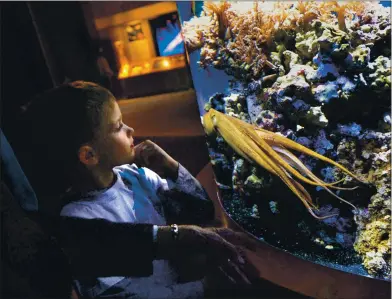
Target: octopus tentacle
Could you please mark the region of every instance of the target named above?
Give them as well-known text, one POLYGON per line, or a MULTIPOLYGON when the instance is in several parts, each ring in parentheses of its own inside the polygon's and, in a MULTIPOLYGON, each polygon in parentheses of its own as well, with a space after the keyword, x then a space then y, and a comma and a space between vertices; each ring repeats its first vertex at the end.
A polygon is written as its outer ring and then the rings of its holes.
POLYGON ((290 177, 288 175, 281 167, 268 157, 268 156, 253 140, 249 138, 231 122, 224 118, 217 115, 215 115, 214 121, 216 126, 219 122, 219 126, 215 128, 231 147, 241 156, 248 160, 254 161, 267 170, 276 175, 292 190, 294 194, 298 196, 308 209, 315 208, 307 191, 305 189, 305 193, 301 193, 298 189, 297 182, 290 177), (243 142, 239 143, 233 142, 233 140, 242 140, 243 142))
POLYGON ((235 152, 248 161, 256 163, 281 179, 302 202, 312 216, 320 220, 335 216, 338 214, 327 215, 320 217, 315 214, 313 209, 318 210, 313 202, 310 195, 302 185, 294 179, 291 175, 293 175, 299 179, 313 185, 317 185, 322 187, 334 196, 357 209, 355 206, 333 193, 329 188, 340 189, 344 190, 349 189, 333 186, 341 181, 330 183, 324 182, 315 175, 296 157, 284 147, 290 148, 317 158, 333 165, 360 181, 357 177, 348 170, 339 164, 289 139, 265 130, 261 129, 235 118, 228 116, 213 109, 211 109, 202 119, 206 134, 210 135, 218 132, 222 137, 235 152), (305 177, 306 174, 309 178, 305 177))
MULTIPOLYGON (((286 155, 290 158, 289 159, 295 163, 302 163, 299 159, 292 154, 286 150, 276 147, 276 150, 286 155)), ((353 207, 355 211, 357 208, 356 206, 337 195, 333 192, 327 187, 323 186, 320 186, 323 188, 329 193, 336 198, 349 205, 353 207)), ((312 173, 303 165, 309 172, 309 175, 314 177, 313 178, 316 180, 321 180, 318 178, 312 173)), ((341 188, 332 186, 332 188, 336 188, 343 189, 345 188, 341 188)))
POLYGON ((328 183, 322 182, 320 179, 320 182, 314 181, 307 178, 302 175, 292 167, 273 150, 270 145, 266 143, 263 139, 258 138, 257 140, 254 135, 253 133, 246 129, 246 133, 251 139, 252 137, 253 141, 266 151, 276 162, 277 163, 283 167, 292 174, 299 179, 309 184, 317 186, 321 185, 322 186, 334 186, 330 184, 332 183, 328 183))
POLYGON ((308 203, 311 207, 312 209, 316 209, 317 211, 318 207, 313 203, 313 201, 310 195, 306 189, 298 182, 293 179, 289 176, 293 183, 296 187, 304 196, 304 198, 308 203))
POLYGON ((258 164, 263 167, 268 171, 274 174, 278 175, 277 173, 278 167, 267 158, 264 156, 262 151, 255 145, 253 141, 246 137, 238 128, 235 124, 231 123, 228 119, 217 114, 213 117, 213 121, 216 130, 230 146, 238 154, 248 161, 252 163, 256 162, 258 164), (242 140, 242 142, 236 142, 233 140, 242 140))
POLYGON ((289 177, 292 181, 293 185, 300 191, 301 191, 304 196, 303 198, 299 197, 311 215, 315 218, 319 220, 322 220, 330 218, 335 216, 339 216, 339 214, 335 213, 323 216, 317 216, 314 212, 314 210, 318 211, 318 208, 313 202, 310 195, 306 190, 300 183, 289 177))
MULTIPOLYGON (((274 145, 279 145, 291 148, 298 151, 311 156, 332 164, 359 181, 363 182, 348 170, 341 165, 328 158, 325 157, 297 143, 287 138, 257 127, 242 121, 233 117, 229 117, 233 122, 242 127, 247 129, 248 133, 252 130, 256 131, 259 138, 255 137, 256 140, 263 140, 267 144, 271 146, 274 145)), ((330 183, 322 182, 327 186, 332 186, 339 183, 344 180, 338 180, 340 181, 330 183)), ((311 183, 302 177, 296 176, 300 179, 310 184, 314 185, 318 185, 318 183, 311 183)))
POLYGON ((232 148, 237 153, 248 161, 253 162, 251 157, 249 155, 250 150, 246 143, 238 144, 229 141, 237 137, 238 133, 239 135, 238 129, 225 119, 220 117, 217 115, 210 118, 212 118, 212 125, 213 125, 215 129, 232 148), (220 124, 218 127, 218 123, 220 124))
MULTIPOLYGON (((324 181, 323 181, 311 172, 298 158, 286 149, 280 146, 272 146, 273 149, 278 152, 284 155, 289 159, 287 160, 282 156, 283 159, 291 165, 298 169, 298 170, 303 172, 306 175, 312 178, 314 181, 324 183, 324 181)), ((330 188, 338 190, 350 190, 350 191, 354 190, 358 188, 358 186, 352 187, 341 187, 333 186, 344 181, 346 179, 341 179, 341 180, 331 183, 330 188)))
MULTIPOLYGON (((314 213, 313 209, 318 210, 318 209, 314 204, 310 205, 306 204, 309 202, 304 203, 306 202, 302 201, 311 215, 315 218, 319 220, 322 220, 330 218, 335 216, 339 216, 340 215, 336 213, 323 216, 318 216, 314 213)), ((297 188, 306 192, 309 197, 311 196, 309 194, 300 183, 293 180, 294 181, 297 188)))
POLYGON ((366 183, 351 172, 343 166, 336 162, 311 150, 283 136, 275 134, 271 137, 271 132, 255 127, 256 130, 260 137, 264 139, 268 144, 268 141, 285 146, 286 147, 303 153, 316 158, 323 161, 331 164, 335 166, 347 174, 359 181, 359 182, 366 183))

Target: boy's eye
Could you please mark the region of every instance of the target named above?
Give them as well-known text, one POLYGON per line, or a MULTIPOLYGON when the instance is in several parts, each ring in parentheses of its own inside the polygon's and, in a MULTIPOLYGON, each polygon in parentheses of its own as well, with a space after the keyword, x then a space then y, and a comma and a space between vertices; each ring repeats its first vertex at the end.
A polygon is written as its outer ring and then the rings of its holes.
POLYGON ((121 124, 120 122, 116 129, 118 131, 122 129, 123 125, 122 121, 121 124))

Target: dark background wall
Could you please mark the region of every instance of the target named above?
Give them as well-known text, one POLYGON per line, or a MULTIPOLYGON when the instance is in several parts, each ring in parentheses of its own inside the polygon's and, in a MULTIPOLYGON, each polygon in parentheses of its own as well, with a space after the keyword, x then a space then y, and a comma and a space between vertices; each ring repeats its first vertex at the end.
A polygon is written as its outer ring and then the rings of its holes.
POLYGON ((56 83, 60 83, 67 77, 73 80, 81 79, 88 80, 95 80, 97 75, 95 67, 94 45, 91 43, 85 23, 83 13, 79 2, 70 2, 29 2, 28 4, 36 21, 38 34, 45 43, 44 46, 45 54, 50 52, 56 75, 56 83))
POLYGON ((1 9, 1 114, 1 122, 2 128, 12 144, 18 123, 18 117, 21 106, 26 104, 34 96, 45 90, 61 83, 65 80, 87 80, 97 82, 99 74, 95 63, 96 59, 94 45, 89 35, 80 2, 1 2, 1 9))
POLYGON ((21 105, 25 104, 31 96, 54 85, 53 84, 48 67, 42 52, 39 41, 34 28, 28 7, 25 2, 3 2, 1 5, 1 107, 2 127, 7 136, 12 134, 13 128, 16 124, 16 118, 21 105))
MULTIPOLYGON (((34 96, 62 83, 66 80, 82 80, 98 82, 99 78, 99 73, 96 63, 96 56, 95 45, 91 39, 87 29, 82 9, 79 2, 1 2, 1 9, 1 109, 1 127, 16 154, 19 161, 35 191, 39 194, 40 186, 34 181, 37 169, 30 154, 31 149, 26 146, 26 142, 31 136, 23 125, 22 117, 22 107, 28 103, 34 96)), ((52 114, 60 114, 63 112, 54 110, 52 114)), ((49 122, 47 126, 57 126, 49 122)))

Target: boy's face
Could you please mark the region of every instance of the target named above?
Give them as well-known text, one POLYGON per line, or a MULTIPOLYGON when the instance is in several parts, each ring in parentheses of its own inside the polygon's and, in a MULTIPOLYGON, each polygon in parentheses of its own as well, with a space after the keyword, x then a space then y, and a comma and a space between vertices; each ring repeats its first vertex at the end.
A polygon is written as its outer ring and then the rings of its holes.
POLYGON ((119 107, 116 101, 113 100, 105 105, 101 125, 100 132, 96 139, 97 139, 94 143, 94 148, 98 155, 98 163, 105 168, 112 169, 113 167, 125 164, 132 164, 135 158, 134 141, 132 136, 135 130, 122 123, 122 115, 119 107))

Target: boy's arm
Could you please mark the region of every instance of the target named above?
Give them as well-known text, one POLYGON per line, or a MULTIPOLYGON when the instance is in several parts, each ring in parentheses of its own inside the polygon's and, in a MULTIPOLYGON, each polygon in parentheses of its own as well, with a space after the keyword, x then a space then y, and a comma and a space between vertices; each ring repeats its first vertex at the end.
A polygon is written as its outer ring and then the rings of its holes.
POLYGON ((167 180, 168 189, 163 192, 179 192, 183 194, 190 195, 196 199, 204 201, 212 202, 209 197, 207 193, 202 186, 198 180, 194 177, 192 175, 187 169, 180 164, 178 164, 178 169, 176 175, 176 180, 168 179, 167 180))
POLYGON ((204 224, 214 218, 214 207, 212 202, 199 182, 181 165, 156 144, 148 140, 135 147, 136 155, 136 163, 140 166, 146 166, 145 175, 152 185, 155 190, 162 199, 165 211, 165 217, 168 223, 176 222, 178 224, 204 224), (163 179, 158 175, 161 175, 167 179, 163 179))
POLYGON ((190 174, 189 171, 180 164, 178 164, 178 168, 175 180, 169 179, 163 179, 157 174, 148 168, 144 168, 144 174, 147 180, 150 182, 161 201, 165 212, 165 218, 168 223, 187 224, 193 224, 204 225, 214 219, 214 206, 207 193, 201 185, 199 181, 190 174))
POLYGON ((198 180, 190 174, 188 170, 179 164, 177 175, 177 179, 174 181, 167 178, 167 189, 162 188, 158 192, 159 195, 163 197, 163 203, 165 210, 167 220, 169 223, 186 224, 194 224, 203 225, 214 219, 214 206, 212 201, 198 180))

